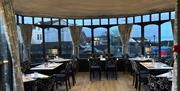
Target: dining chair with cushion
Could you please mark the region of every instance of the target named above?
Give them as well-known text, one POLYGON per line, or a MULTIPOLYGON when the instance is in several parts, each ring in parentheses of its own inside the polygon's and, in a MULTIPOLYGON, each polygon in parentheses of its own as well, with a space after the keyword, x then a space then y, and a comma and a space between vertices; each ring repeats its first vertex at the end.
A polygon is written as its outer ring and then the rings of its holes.
POLYGON ((138 91, 140 91, 141 87, 141 85, 142 83, 147 84, 148 83, 148 79, 149 73, 147 70, 142 70, 140 66, 135 62, 137 61, 130 61, 131 65, 132 65, 133 73, 133 84, 134 84, 136 89, 138 89, 138 91))
POLYGON ((111 57, 107 59, 106 62, 106 67, 105 65, 106 72, 106 76, 107 80, 109 77, 109 73, 112 73, 113 77, 115 77, 116 81, 117 79, 117 61, 113 58, 111 57))
POLYGON ((55 74, 54 73, 55 79, 56 88, 58 88, 59 83, 61 86, 64 82, 66 86, 66 91, 68 91, 69 88, 71 88, 70 82, 70 78, 69 75, 70 77, 70 72, 71 68, 69 63, 67 63, 65 68, 66 69, 59 72, 61 73, 55 74))
POLYGON ((54 76, 51 76, 47 78, 38 78, 37 81, 37 90, 35 91, 54 91, 54 83, 55 81, 54 76))
POLYGON ((94 78, 96 74, 94 73, 98 73, 99 79, 100 81, 101 77, 101 66, 100 59, 99 59, 96 57, 90 57, 89 60, 89 66, 90 76, 90 80, 92 80, 92 75, 93 77, 94 78))

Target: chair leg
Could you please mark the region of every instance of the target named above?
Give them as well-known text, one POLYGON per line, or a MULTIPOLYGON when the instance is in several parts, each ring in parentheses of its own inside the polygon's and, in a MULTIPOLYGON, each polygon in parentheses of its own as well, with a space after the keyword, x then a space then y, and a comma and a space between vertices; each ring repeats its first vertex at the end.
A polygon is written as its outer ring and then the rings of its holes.
POLYGON ((136 73, 135 76, 135 87, 137 90, 138 81, 136 73))
POLYGON ((115 70, 115 71, 116 81, 117 79, 117 70, 115 70))
POLYGON ((66 87, 66 91, 68 91, 68 85, 67 81, 65 81, 66 87))
POLYGON ((108 70, 106 70, 106 77, 108 81, 108 70))
POLYGON ((75 74, 72 75, 73 86, 74 86, 76 82, 75 78, 75 74))
POLYGON ((101 80, 101 70, 99 68, 99 80, 101 80))
POLYGON ((133 74, 133 87, 135 82, 135 77, 133 72, 132 76, 133 74))
POLYGON ((91 77, 92 79, 91 75, 92 77, 92 73, 90 69, 90 80, 92 80, 91 77))
POLYGON ((70 89, 71 87, 70 80, 68 76, 68 83, 70 89))
POLYGON ((141 87, 141 82, 139 81, 138 87, 138 91, 140 91, 141 87))

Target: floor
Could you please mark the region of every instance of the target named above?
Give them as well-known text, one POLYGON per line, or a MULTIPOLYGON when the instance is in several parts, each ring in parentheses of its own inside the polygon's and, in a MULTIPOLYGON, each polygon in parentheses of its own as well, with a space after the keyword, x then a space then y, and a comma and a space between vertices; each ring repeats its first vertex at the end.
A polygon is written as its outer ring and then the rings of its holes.
MULTIPOLYGON (((132 76, 130 74, 121 72, 118 73, 118 79, 116 80, 113 79, 107 80, 104 74, 102 75, 102 79, 100 80, 96 80, 90 81, 89 76, 89 72, 78 72, 78 74, 76 76, 76 83, 74 87, 73 85, 69 91, 136 91, 136 90, 132 84, 132 76)), ((55 90, 58 91, 64 91, 65 87, 63 86, 59 86, 59 88, 55 90)), ((149 91, 145 89, 146 87, 146 86, 142 86, 141 91, 149 91)))

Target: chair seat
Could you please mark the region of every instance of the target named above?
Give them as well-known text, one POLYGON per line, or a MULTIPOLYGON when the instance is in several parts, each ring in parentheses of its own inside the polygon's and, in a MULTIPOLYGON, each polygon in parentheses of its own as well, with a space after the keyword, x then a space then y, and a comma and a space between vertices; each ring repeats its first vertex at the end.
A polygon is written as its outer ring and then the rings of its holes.
POLYGON ((91 66, 92 69, 99 69, 101 67, 99 66, 91 66))
POLYGON ((108 65, 107 68, 116 68, 116 65, 108 65))

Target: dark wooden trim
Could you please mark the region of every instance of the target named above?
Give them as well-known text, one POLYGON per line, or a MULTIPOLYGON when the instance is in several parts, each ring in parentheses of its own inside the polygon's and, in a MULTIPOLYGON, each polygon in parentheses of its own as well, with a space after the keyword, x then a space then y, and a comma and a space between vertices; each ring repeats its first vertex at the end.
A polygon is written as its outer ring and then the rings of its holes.
MULTIPOLYGON (((159 23, 158 26, 158 46, 159 50, 158 53, 159 53, 158 57, 160 60, 161 56, 161 23, 159 23)), ((160 22, 161 20, 161 15, 159 14, 160 21, 159 19, 160 22)))
POLYGON ((61 28, 58 28, 58 49, 59 53, 58 51, 59 55, 60 57, 62 52, 60 51, 62 50, 61 47, 61 28))

